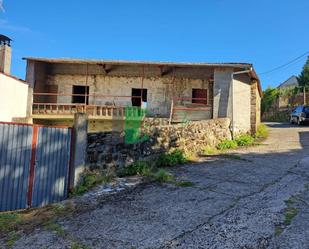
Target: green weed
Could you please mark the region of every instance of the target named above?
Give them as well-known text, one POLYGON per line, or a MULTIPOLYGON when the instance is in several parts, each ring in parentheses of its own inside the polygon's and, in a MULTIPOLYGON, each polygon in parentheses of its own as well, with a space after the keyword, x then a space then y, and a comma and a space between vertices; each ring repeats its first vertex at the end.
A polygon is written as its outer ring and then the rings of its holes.
POLYGON ((290 225, 293 218, 297 215, 298 211, 297 209, 292 207, 288 207, 285 211, 285 216, 284 223, 286 226, 290 225))
POLYGON ((194 185, 192 182, 188 181, 176 181, 175 184, 176 186, 185 187, 190 187, 194 185))
POLYGON ((76 187, 72 190, 71 196, 80 195, 84 194, 86 192, 94 187, 99 184, 101 184, 108 181, 107 177, 98 173, 93 172, 89 172, 84 175, 82 183, 76 187))
POLYGON ((250 135, 246 134, 244 134, 239 136, 235 139, 235 143, 236 142, 238 146, 248 146, 254 144, 255 139, 250 135))
POLYGON ((216 148, 208 146, 205 146, 202 151, 203 151, 203 155, 213 155, 218 154, 218 150, 216 148))
POLYGON ((264 139, 268 137, 269 133, 266 125, 262 124, 260 124, 257 129, 255 136, 255 138, 260 139, 264 139))
POLYGON ((2 213, 4 214, 0 214, 0 231, 9 231, 11 230, 18 224, 22 221, 22 216, 20 214, 14 213, 2 213))
POLYGON ((237 146, 237 142, 233 140, 226 139, 222 141, 217 145, 217 149, 222 150, 232 149, 236 149, 238 145, 237 146))
POLYGON ((52 221, 51 221, 45 224, 45 226, 46 229, 53 231, 59 236, 63 237, 65 234, 65 232, 62 227, 58 224, 52 221))
POLYGON ((173 180, 173 176, 170 173, 163 169, 159 169, 153 176, 153 178, 157 181, 162 183, 165 182, 171 182, 173 180))
POLYGON ((11 231, 8 235, 8 239, 6 239, 6 246, 9 248, 11 248, 16 242, 20 237, 20 235, 15 231, 11 231))
POLYGON ((118 172, 118 174, 120 177, 137 175, 144 176, 150 176, 152 171, 152 169, 149 163, 145 161, 137 161, 130 165, 126 167, 125 167, 118 172))
POLYGON ((181 150, 176 149, 176 150, 173 151, 168 153, 164 153, 160 155, 156 162, 156 166, 159 167, 164 167, 173 166, 186 163, 187 161, 187 159, 184 154, 181 150))

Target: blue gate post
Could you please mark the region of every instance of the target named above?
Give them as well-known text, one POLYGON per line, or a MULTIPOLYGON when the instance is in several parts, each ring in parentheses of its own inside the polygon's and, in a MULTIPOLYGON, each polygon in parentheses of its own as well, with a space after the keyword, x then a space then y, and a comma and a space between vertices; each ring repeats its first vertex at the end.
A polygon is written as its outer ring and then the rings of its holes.
POLYGON ((73 139, 72 150, 73 150, 72 161, 70 172, 70 185, 69 183, 70 189, 71 189, 79 183, 80 181, 81 174, 83 173, 86 168, 86 163, 87 139, 88 123, 87 114, 83 113, 76 113, 74 116, 73 139))

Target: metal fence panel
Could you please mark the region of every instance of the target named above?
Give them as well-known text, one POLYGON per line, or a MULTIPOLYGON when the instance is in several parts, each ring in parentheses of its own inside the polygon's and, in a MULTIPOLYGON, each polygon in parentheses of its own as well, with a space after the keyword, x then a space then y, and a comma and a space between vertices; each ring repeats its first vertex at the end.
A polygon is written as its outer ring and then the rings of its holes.
POLYGON ((71 129, 65 128, 55 128, 39 127, 37 144, 35 168, 35 174, 32 199, 32 206, 35 207, 43 206, 51 203, 61 201, 67 197, 68 187, 68 180, 70 157, 71 129))
POLYGON ((23 209, 27 207, 27 201, 28 181, 30 164, 32 141, 32 127, 28 125, 21 125, 0 123, 0 211, 6 211, 10 210, 23 209))

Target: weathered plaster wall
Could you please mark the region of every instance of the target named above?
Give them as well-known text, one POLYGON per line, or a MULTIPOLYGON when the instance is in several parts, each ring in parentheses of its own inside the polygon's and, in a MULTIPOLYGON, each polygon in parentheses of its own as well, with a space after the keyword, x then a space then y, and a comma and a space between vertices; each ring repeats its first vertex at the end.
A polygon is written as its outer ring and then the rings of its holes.
MULTIPOLYGON (((91 75, 87 77, 84 75, 49 75, 47 79, 47 85, 58 85, 58 92, 61 94, 72 94, 72 89, 73 85, 86 85, 86 81, 89 88, 89 93, 93 94, 127 96, 129 97, 89 97, 89 104, 100 104, 98 105, 112 104, 124 106, 131 106, 131 94, 132 88, 141 88, 142 84, 142 77, 115 77, 100 75, 91 75)), ((147 109, 150 114, 161 116, 169 116, 170 111, 172 96, 192 98, 192 88, 210 89, 209 88, 210 83, 206 80, 198 79, 178 78, 173 81, 172 78, 152 77, 148 77, 143 79, 143 88, 147 90, 147 109)), ((60 103, 71 103, 71 96, 59 96, 57 102, 60 103)), ((210 90, 209 95, 210 100, 212 95, 210 90)), ((191 103, 191 100, 186 102, 191 103)))
POLYGON ((28 89, 28 85, 20 81, 0 73, 0 91, 1 95, 0 100, 0 121, 4 121, 9 122, 13 121, 14 118, 23 118, 27 116, 27 105, 28 89))

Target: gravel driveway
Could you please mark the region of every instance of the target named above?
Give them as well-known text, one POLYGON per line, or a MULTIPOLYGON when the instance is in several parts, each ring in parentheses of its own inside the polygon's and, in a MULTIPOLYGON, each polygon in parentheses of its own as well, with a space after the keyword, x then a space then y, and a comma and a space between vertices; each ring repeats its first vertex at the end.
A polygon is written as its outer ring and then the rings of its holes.
POLYGON ((65 231, 66 236, 59 236, 55 233, 41 228, 28 235, 23 236, 18 240, 13 248, 71 248, 74 242, 74 248, 138 248, 217 248, 221 249, 228 248, 309 248, 309 127, 301 127, 271 123, 270 136, 262 145, 240 150, 236 152, 240 156, 208 159, 203 162, 184 166, 173 170, 177 177, 193 183, 191 187, 181 187, 170 184, 164 184, 150 183, 139 186, 132 191, 120 193, 108 198, 103 198, 93 207, 89 202, 89 210, 58 222, 65 231), (295 211, 296 216, 288 218, 289 209, 295 211))

